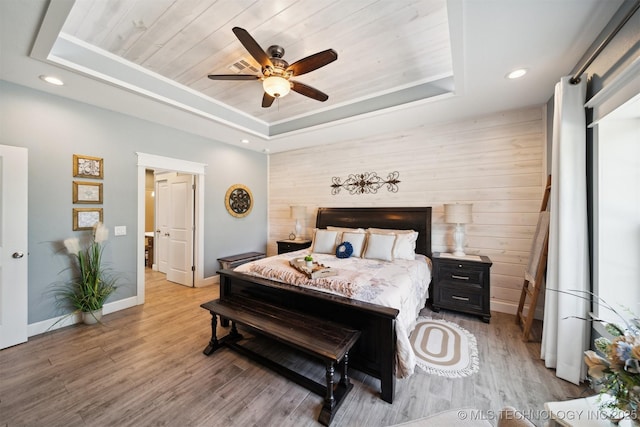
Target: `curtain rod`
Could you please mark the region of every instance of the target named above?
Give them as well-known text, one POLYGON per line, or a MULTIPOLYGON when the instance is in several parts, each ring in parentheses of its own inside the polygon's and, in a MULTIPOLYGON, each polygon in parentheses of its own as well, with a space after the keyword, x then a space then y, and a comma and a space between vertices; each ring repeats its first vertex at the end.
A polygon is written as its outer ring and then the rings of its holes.
POLYGON ((576 84, 581 81, 580 77, 582 74, 615 36, 640 7, 640 0, 636 0, 635 4, 624 17, 618 25, 601 43, 597 48, 580 68, 573 76, 570 80, 570 84, 576 84))

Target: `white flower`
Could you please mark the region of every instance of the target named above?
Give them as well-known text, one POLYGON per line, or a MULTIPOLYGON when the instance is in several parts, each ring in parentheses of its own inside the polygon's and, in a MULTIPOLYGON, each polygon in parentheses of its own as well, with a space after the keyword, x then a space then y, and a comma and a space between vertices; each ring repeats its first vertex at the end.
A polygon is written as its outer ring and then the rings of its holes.
POLYGON ((109 231, 107 227, 102 223, 98 222, 95 227, 94 230, 94 241, 97 243, 102 243, 102 242, 107 240, 108 238, 109 231))
POLYGON ((69 238, 64 240, 64 245, 69 253, 73 255, 78 255, 80 251, 80 248, 79 239, 74 237, 75 238, 69 238))

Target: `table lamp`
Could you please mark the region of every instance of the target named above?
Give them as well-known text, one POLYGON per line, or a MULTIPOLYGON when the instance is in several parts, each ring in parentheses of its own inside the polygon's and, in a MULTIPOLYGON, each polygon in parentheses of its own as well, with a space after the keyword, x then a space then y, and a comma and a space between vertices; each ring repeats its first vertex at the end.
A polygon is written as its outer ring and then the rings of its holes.
POLYGON ((296 220, 295 229, 295 236, 294 240, 298 241, 302 240, 302 226, 300 220, 305 218, 306 214, 306 206, 290 206, 290 216, 296 220))
POLYGON ((463 245, 465 238, 465 230, 464 228, 465 224, 472 222, 472 204, 455 203, 455 204, 444 204, 445 218, 445 222, 448 223, 457 224, 453 235, 455 244, 455 249, 453 253, 454 256, 465 256, 463 245))

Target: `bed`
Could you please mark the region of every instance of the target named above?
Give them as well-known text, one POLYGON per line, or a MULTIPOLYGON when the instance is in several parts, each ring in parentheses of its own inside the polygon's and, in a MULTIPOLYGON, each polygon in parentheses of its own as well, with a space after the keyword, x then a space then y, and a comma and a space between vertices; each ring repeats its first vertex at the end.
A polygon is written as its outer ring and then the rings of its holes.
MULTIPOLYGON (((332 292, 284 283, 280 281, 257 276, 248 272, 251 267, 245 264, 239 271, 220 270, 220 299, 235 294, 245 295, 285 307, 301 310, 312 315, 333 320, 361 331, 361 337, 350 354, 349 361, 350 366, 381 380, 381 398, 389 403, 393 403, 398 362, 398 342, 403 340, 398 340, 397 326, 399 322, 403 324, 402 330, 413 327, 414 319, 403 319, 403 314, 396 308, 352 298, 332 292)), ((319 208, 316 219, 316 228, 325 229, 329 226, 351 228, 410 229, 419 232, 415 245, 415 253, 423 256, 416 259, 431 258, 431 207, 409 207, 407 208, 319 208)), ((424 291, 416 310, 423 307, 428 293, 424 291)), ((407 372, 405 368, 399 377, 406 376, 407 372)), ((288 256, 293 257, 299 255, 295 253, 288 256)))

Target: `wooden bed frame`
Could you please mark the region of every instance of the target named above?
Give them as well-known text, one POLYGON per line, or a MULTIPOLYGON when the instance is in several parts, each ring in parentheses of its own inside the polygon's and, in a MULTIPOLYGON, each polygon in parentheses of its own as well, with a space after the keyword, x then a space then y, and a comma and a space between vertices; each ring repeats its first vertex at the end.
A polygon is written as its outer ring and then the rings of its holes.
MULTIPOLYGON (((393 402, 395 390, 396 346, 395 322, 399 310, 310 289, 298 287, 229 270, 220 270, 220 299, 235 294, 247 296, 284 307, 303 311, 311 315, 329 319, 361 331, 361 336, 349 355, 349 366, 381 380, 381 398, 389 403, 393 402)), ((316 228, 324 228, 331 226, 361 228, 412 229, 419 232, 415 252, 431 257, 431 207, 419 207, 397 208, 386 207, 384 208, 319 208, 316 220, 316 228)))

